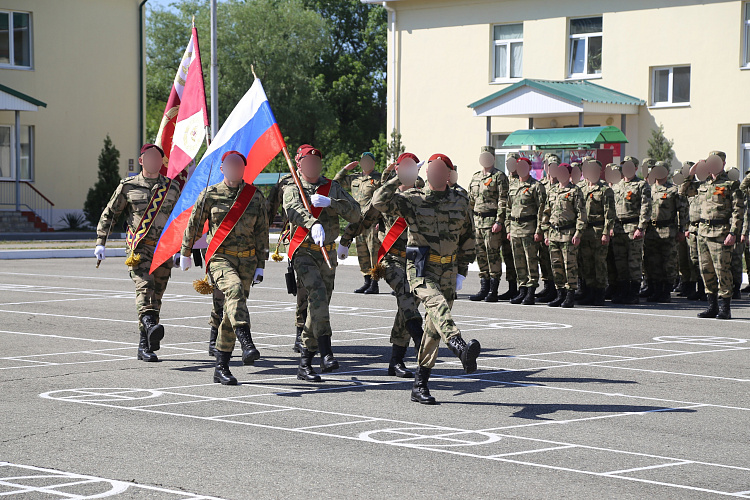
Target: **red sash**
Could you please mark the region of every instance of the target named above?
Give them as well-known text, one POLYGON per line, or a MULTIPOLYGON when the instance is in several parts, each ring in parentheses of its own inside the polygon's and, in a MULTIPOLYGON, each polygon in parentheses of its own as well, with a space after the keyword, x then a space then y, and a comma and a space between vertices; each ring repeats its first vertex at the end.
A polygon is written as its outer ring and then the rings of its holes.
POLYGON ((256 191, 256 186, 246 184, 238 195, 230 209, 225 216, 213 237, 207 249, 204 261, 209 262, 212 256, 235 226, 245 211, 253 197, 256 191))
POLYGON ((407 228, 407 223, 403 217, 399 217, 388 231, 381 246, 378 251, 377 263, 379 263, 382 259, 390 250, 395 243, 407 228))
MULTIPOLYGON (((289 244, 287 252, 288 258, 291 259, 296 250, 309 233, 308 229, 300 226, 296 228, 293 236, 289 244)), ((315 193, 327 197, 330 192, 332 181, 328 179, 328 182, 318 187, 315 193)), ((312 207, 311 211, 312 216, 318 219, 324 207, 312 207)), ((301 195, 305 195, 301 193, 301 195)))

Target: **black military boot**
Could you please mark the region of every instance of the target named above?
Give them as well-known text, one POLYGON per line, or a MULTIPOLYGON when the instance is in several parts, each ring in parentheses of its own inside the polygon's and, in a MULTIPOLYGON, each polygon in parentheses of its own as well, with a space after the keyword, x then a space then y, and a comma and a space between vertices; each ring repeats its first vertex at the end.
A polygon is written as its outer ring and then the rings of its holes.
POLYGON ((731 311, 730 309, 731 297, 726 298, 722 298, 718 299, 718 312, 715 319, 731 319, 731 311))
POLYGON ((605 306, 605 289, 594 289, 592 294, 593 300, 591 305, 596 306, 605 306))
POLYGON ((301 335, 303 331, 303 327, 299 327, 296 327, 296 336, 295 341, 293 347, 293 351, 297 353, 301 353, 302 343, 301 335))
POLYGON ((701 312, 696 315, 700 318, 715 318, 719 312, 718 304, 717 299, 717 294, 706 294, 708 303, 707 309, 701 312))
POLYGON ((629 293, 629 281, 617 281, 614 285, 613 295, 611 301, 614 304, 626 304, 626 299, 629 293))
POLYGON ((696 282, 686 282, 685 285, 685 296, 687 299, 692 301, 697 300, 697 295, 696 282))
POLYGON ((681 277, 679 283, 679 288, 678 292, 678 296, 683 297, 687 297, 687 296, 690 291, 690 282, 688 281, 684 281, 681 277))
POLYGON ((546 304, 550 307, 560 307, 566 298, 566 293, 565 289, 557 289, 557 295, 555 299, 546 304))
POLYGON ((588 294, 589 288, 584 279, 578 278, 578 286, 575 292, 575 300, 580 301, 584 299, 588 294))
POLYGON ((604 292, 605 300, 612 300, 615 294, 616 286, 614 283, 607 283, 609 284, 605 287, 604 292))
POLYGON ((461 336, 459 335, 451 338, 448 342, 449 349, 461 360, 465 373, 470 374, 477 370, 477 366, 476 359, 478 358, 481 348, 480 344, 477 340, 473 339, 467 344, 461 336))
POLYGON ((557 295, 556 288, 552 280, 543 280, 543 290, 534 296, 539 299, 539 302, 543 303, 547 303, 554 299, 557 295))
POLYGON ((653 295, 654 283, 652 279, 646 279, 641 282, 640 288, 638 293, 639 297, 643 298, 647 298, 653 295))
POLYGON ((498 296, 498 301, 509 301, 515 297, 518 293, 517 281, 508 281, 508 291, 498 296))
POLYGON ((527 292, 521 303, 523 305, 535 305, 535 295, 536 287, 528 287, 527 292))
MULTIPOLYGON (((750 284, 749 284, 740 290, 743 293, 750 293, 750 284)), ((750 273, 747 273, 748 279, 749 281, 750 279, 750 273)))
POLYGON ((651 294, 645 300, 650 303, 656 303, 660 302, 660 298, 662 298, 663 294, 662 288, 664 282, 659 281, 650 283, 650 290, 651 294))
POLYGON ((526 287, 520 287, 516 296, 513 297, 510 301, 511 304, 521 304, 522 302, 525 298, 528 292, 528 288, 526 287))
POLYGON ((223 385, 237 385, 238 381, 232 374, 229 369, 229 362, 231 358, 231 353, 217 350, 216 353, 216 364, 213 379, 214 383, 219 383, 223 385))
POLYGON ((565 299, 561 305, 562 308, 573 308, 575 304, 575 291, 571 290, 567 290, 567 291, 565 299))
MULTIPOLYGON (((598 290, 588 285, 585 285, 586 291, 584 295, 580 299, 576 299, 580 305, 593 305, 595 300, 595 294, 598 290)), ((602 301, 604 298, 604 292, 602 289, 602 301)))
POLYGON ((210 330, 209 342, 208 347, 208 352, 209 356, 214 357, 216 356, 216 343, 218 335, 218 329, 212 326, 210 330))
POLYGON ((660 288, 660 293, 657 298, 659 303, 671 303, 672 296, 671 296, 673 288, 672 283, 668 281, 662 281, 661 290, 660 288))
POLYGON ((249 326, 245 325, 236 328, 235 331, 236 336, 240 343, 242 350, 242 360, 244 365, 253 365, 256 360, 260 359, 260 353, 256 348, 252 340, 251 334, 249 326))
POLYGON ((160 325, 153 314, 146 314, 141 317, 140 321, 147 334, 148 343, 151 353, 160 350, 160 342, 164 336, 164 329, 162 325, 160 325))
POLYGON ((736 283, 734 286, 733 294, 731 298, 735 300, 739 300, 742 298, 741 291, 741 283, 736 283))
POLYGON ((485 299, 489 293, 490 284, 490 280, 487 278, 480 278, 480 290, 476 294, 469 296, 469 300, 474 301, 480 301, 485 299))
POLYGON ((142 329, 140 332, 140 338, 138 350, 137 355, 137 359, 147 362, 157 362, 158 360, 157 356, 149 349, 147 335, 142 329))
POLYGON ((706 301, 707 299, 707 295, 705 291, 705 285, 703 281, 701 280, 697 282, 697 300, 702 301, 706 301))
POLYGON ((354 291, 354 293, 363 293, 370 287, 372 280, 371 276, 369 275, 364 275, 364 285, 354 291))
POLYGON ((422 321, 421 317, 412 319, 406 322, 406 328, 414 342, 415 348, 418 352, 419 347, 421 344, 423 334, 422 321))
POLYGON ((371 279, 370 286, 362 293, 367 294, 379 294, 379 284, 378 280, 371 279))
POLYGON ((300 356, 300 362, 298 370, 297 379, 300 380, 310 382, 321 382, 321 377, 316 373, 312 367, 312 360, 316 353, 317 352, 311 351, 302 346, 300 356))
POLYGON ((639 290, 642 284, 638 281, 630 281, 626 289, 625 304, 632 305, 636 305, 640 303, 639 290))
POLYGON ((498 296, 499 280, 498 278, 490 278, 490 290, 488 296, 483 300, 486 302, 493 303, 499 300, 498 296))
POLYGON ((393 343, 391 357, 388 370, 388 375, 400 378, 414 378, 414 373, 408 370, 405 365, 403 359, 407 351, 407 347, 397 345, 393 343))
POLYGON ((318 337, 318 343, 320 354, 320 368, 323 373, 327 373, 339 368, 339 364, 333 355, 331 345, 331 336, 328 335, 318 337))
POLYGON ((413 386, 411 394, 411 401, 427 405, 433 405, 437 404, 435 398, 431 396, 428 387, 428 383, 431 372, 430 368, 419 366, 416 372, 413 386))

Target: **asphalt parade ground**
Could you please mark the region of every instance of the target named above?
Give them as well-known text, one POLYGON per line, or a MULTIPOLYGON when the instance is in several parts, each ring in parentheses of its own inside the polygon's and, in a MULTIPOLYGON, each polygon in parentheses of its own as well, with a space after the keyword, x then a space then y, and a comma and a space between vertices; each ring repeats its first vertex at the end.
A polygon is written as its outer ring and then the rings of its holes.
MULTIPOLYGON (((11 498, 272 498, 455 498, 470 499, 521 498, 750 498, 750 300, 733 302, 732 321, 702 320, 694 316, 704 305, 675 298, 672 304, 570 309, 470 302, 465 298, 479 287, 476 273, 471 273, 452 311, 465 337, 478 339, 483 346, 477 373, 464 375, 459 361, 443 346, 429 386, 440 404, 432 407, 409 402, 411 381, 388 376, 389 334, 397 304, 384 283, 379 296, 351 294, 362 282, 357 266, 339 266, 332 305, 333 349, 342 367, 314 385, 296 380, 297 355, 293 354, 295 300, 284 287, 285 263, 267 262, 265 282, 251 290, 249 302, 253 336, 263 358, 250 367, 233 357, 231 368, 241 385, 231 387, 212 383, 213 363, 207 354, 209 297, 196 294, 190 282, 203 276, 201 269, 174 270, 160 314, 166 330, 157 364, 136 361, 137 333, 133 286, 122 258, 108 258, 97 270, 93 259, 0 260, 0 496, 11 498)), ((410 348, 406 366, 414 368, 414 353, 410 348)))

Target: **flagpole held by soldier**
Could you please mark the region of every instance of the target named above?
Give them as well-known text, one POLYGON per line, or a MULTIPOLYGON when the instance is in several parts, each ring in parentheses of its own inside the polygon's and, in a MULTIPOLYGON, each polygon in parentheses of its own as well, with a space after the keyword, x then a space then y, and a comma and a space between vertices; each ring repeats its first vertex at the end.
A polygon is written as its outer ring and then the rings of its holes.
POLYGON ((432 369, 435 364, 441 338, 461 361, 465 373, 473 373, 477 368, 476 361, 480 353, 480 343, 474 339, 466 343, 451 314, 452 305, 468 271, 468 266, 475 259, 473 222, 468 197, 464 192, 448 187, 451 173, 455 169, 450 159, 444 154, 434 154, 429 158, 427 168, 427 185, 422 189, 399 190, 401 180, 397 177, 387 182, 373 194, 372 204, 378 211, 403 217, 408 228, 408 240, 406 250, 407 267, 410 288, 425 307, 426 317, 424 332, 418 355, 418 366, 411 394, 411 401, 430 405, 437 403, 429 392, 428 383, 432 369))
POLYGON ((209 245, 206 256, 206 266, 215 285, 221 289, 225 299, 222 318, 216 343, 216 365, 212 381, 226 385, 237 385, 237 380, 229 370, 229 362, 237 340, 241 343, 243 364, 251 365, 261 357, 252 339, 250 320, 246 302, 252 285, 262 282, 265 263, 268 257, 268 223, 266 199, 256 187, 243 181, 243 175, 248 160, 238 151, 228 151, 222 155, 221 169, 224 179, 201 192, 193 208, 182 242, 180 266, 183 271, 191 266, 191 251, 194 241, 200 237, 204 225, 208 220, 209 227, 207 239, 209 245))
POLYGON ((136 289, 136 307, 138 314, 140 337, 137 358, 147 362, 159 361, 154 351, 160 350, 160 342, 164 336, 164 328, 159 322, 162 299, 170 277, 173 260, 169 259, 149 274, 149 270, 157 242, 180 193, 178 184, 159 173, 163 163, 164 152, 154 144, 144 144, 141 149, 138 161, 142 168, 141 173, 122 180, 105 208, 98 223, 96 245, 94 253, 99 262, 105 260, 105 246, 114 221, 125 213, 127 255, 126 264, 136 289))

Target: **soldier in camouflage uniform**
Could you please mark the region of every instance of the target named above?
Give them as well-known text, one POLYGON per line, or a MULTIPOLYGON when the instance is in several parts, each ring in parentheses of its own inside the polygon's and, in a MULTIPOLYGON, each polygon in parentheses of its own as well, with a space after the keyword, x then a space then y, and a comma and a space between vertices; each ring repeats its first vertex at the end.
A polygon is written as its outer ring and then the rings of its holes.
MULTIPOLYGON (((301 337, 307 315, 308 294, 299 277, 300 276, 296 276, 296 308, 295 313, 296 321, 295 326, 296 330, 293 351, 299 353, 302 345, 301 337)), ((293 178, 291 174, 287 174, 279 178, 278 182, 270 190, 268 199, 269 203, 269 224, 272 223, 282 203, 284 193, 288 188, 296 189, 293 178)), ((286 227, 288 219, 284 210, 282 210, 282 228, 286 227)), ((297 156, 301 148, 309 145, 302 145, 297 151, 297 156)))
MULTIPOLYGON (((390 341, 392 348, 388 371, 389 375, 404 378, 413 378, 414 374, 405 367, 404 359, 410 340, 414 341, 415 349, 419 349, 423 335, 421 314, 418 309, 419 304, 417 298, 410 290, 406 268, 406 248, 408 231, 404 231, 387 251, 380 262, 385 280, 393 290, 397 301, 397 312, 391 332, 390 341)), ((385 236, 398 220, 397 216, 386 213, 382 213, 370 203, 365 208, 360 223, 350 223, 345 229, 340 240, 338 255, 340 260, 346 259, 351 242, 358 234, 377 224, 382 220, 385 224, 382 241, 386 244, 385 236)), ((390 166, 383 172, 383 180, 387 182, 391 177, 392 173, 401 172, 399 178, 403 181, 398 190, 404 192, 416 187, 420 188, 425 185, 417 176, 419 159, 413 153, 402 153, 395 163, 395 170, 390 166), (415 177, 414 181, 406 181, 409 175, 415 177)))
POLYGON ((203 190, 196 201, 183 237, 180 266, 185 271, 191 266, 191 249, 196 239, 200 238, 205 222, 209 223, 207 241, 210 245, 220 228, 229 232, 219 244, 206 266, 215 286, 219 287, 225 298, 222 319, 216 344, 216 364, 213 381, 225 385, 237 385, 237 380, 231 373, 228 365, 237 340, 241 343, 243 364, 251 365, 261 357, 252 340, 249 314, 246 302, 252 285, 262 281, 265 262, 268 257, 268 224, 266 199, 261 192, 242 180, 246 164, 245 156, 236 151, 227 151, 222 157, 221 170, 225 177, 222 181, 203 190), (253 194, 236 220, 231 222, 225 218, 237 202, 242 203, 240 196, 243 192, 253 194))
MULTIPOLYGON (((737 236, 742 234, 745 206, 745 202, 739 182, 729 180, 727 173, 723 171, 726 155, 720 151, 712 151, 705 163, 710 175, 699 187, 697 195, 700 203, 700 218, 697 242, 700 267, 707 294, 708 308, 697 316, 705 318, 731 319, 730 305, 733 292, 733 280, 731 266, 731 255, 732 249, 737 240, 737 236)), ((691 176, 698 169, 697 165, 691 169, 691 176)))
POLYGON ((687 207, 684 197, 680 195, 678 187, 669 181, 670 166, 667 162, 657 161, 651 171, 650 176, 655 180, 651 187, 651 218, 646 230, 644 245, 644 260, 648 276, 652 283, 652 294, 646 298, 648 302, 666 303, 671 302, 671 293, 674 282, 678 275, 677 244, 685 239, 684 231, 688 217, 687 207))
MULTIPOLYGON (((704 283, 700 274, 700 269, 698 253, 697 237, 700 218, 700 200, 697 196, 701 181, 697 180, 695 175, 688 174, 679 188, 679 193, 687 200, 688 206, 688 213, 689 223, 685 231, 689 254, 690 262, 690 279, 689 277, 687 296, 688 300, 706 300, 704 283)), ((693 162, 684 162, 689 171, 696 164, 693 162)))
POLYGON ((469 198, 474 217, 476 254, 479 267, 480 289, 478 293, 469 297, 473 301, 497 302, 499 298, 498 293, 499 281, 502 276, 502 265, 505 260, 508 273, 509 295, 517 293, 515 269, 512 263, 512 251, 502 252, 503 241, 507 241, 505 233, 505 219, 509 185, 508 177, 501 171, 495 168, 495 148, 485 145, 481 150, 479 161, 483 168, 474 174, 469 185, 469 198))
POLYGON ((283 206, 289 220, 293 236, 298 230, 306 233, 304 239, 290 257, 297 275, 308 292, 308 312, 302 336, 303 345, 297 379, 318 382, 322 380, 312 367, 312 360, 319 349, 321 357, 320 365, 323 372, 329 372, 339 368, 338 361, 334 358, 331 346, 331 331, 329 306, 334 287, 336 264, 335 241, 339 235, 339 215, 350 222, 357 223, 361 217, 359 204, 334 180, 329 180, 322 176, 322 153, 311 145, 301 149, 298 154, 298 164, 302 188, 313 209, 321 209, 317 218, 305 208, 299 189, 285 189, 283 197, 283 206), (330 185, 329 194, 320 194, 318 190, 325 190, 330 185), (321 252, 327 252, 330 268, 321 252))
MULTIPOLYGON (((548 303, 557 297, 554 274, 551 262, 550 250, 548 246, 539 243, 539 263, 543 286, 542 290, 536 294, 536 298, 543 303, 548 303)), ((544 188, 546 194, 549 194, 550 190, 558 181, 550 174, 550 170, 556 169, 561 163, 560 157, 553 153, 546 153, 544 160, 544 175, 539 181, 544 188)))
POLYGON ((468 266, 475 259, 474 242, 474 231, 468 196, 461 192, 447 187, 454 166, 447 156, 440 154, 430 156, 427 168, 427 186, 423 189, 412 189, 399 192, 400 179, 393 179, 384 184, 375 194, 372 201, 373 206, 382 212, 403 217, 408 225, 407 267, 410 289, 425 306, 427 318, 418 357, 418 367, 410 400, 424 404, 436 404, 435 399, 429 394, 428 381, 437 357, 441 338, 461 361, 465 372, 472 373, 477 369, 476 360, 480 352, 480 344, 476 341, 465 342, 451 315, 452 305, 468 271, 468 266))
MULTIPOLYGON (((337 173, 334 179, 345 189, 349 190, 362 208, 369 203, 375 190, 381 186, 381 174, 374 170, 375 166, 374 154, 366 152, 361 155, 360 161, 350 163, 337 173), (346 174, 358 165, 362 168, 362 172, 355 174, 346 174)), ((379 294, 379 286, 377 281, 371 279, 370 272, 377 260, 377 253, 380 246, 377 231, 373 226, 356 238, 357 255, 359 260, 360 270, 364 277, 364 285, 354 291, 355 293, 374 294, 379 294)))
POLYGON ((615 196, 616 218, 612 243, 617 275, 617 281, 615 294, 612 299, 613 303, 626 304, 639 304, 638 294, 642 277, 642 250, 646 227, 651 217, 651 191, 648 182, 636 178, 637 159, 631 156, 626 156, 621 166, 623 179, 612 187, 615 196))
POLYGON ((516 164, 518 179, 513 182, 509 191, 508 212, 505 221, 507 237, 512 243, 515 268, 518 277, 519 293, 510 302, 514 304, 535 305, 535 291, 538 286, 539 277, 538 246, 543 240, 541 225, 546 199, 546 193, 542 184, 530 175, 531 162, 526 158, 520 158, 516 164))
POLYGON ((159 174, 163 161, 164 153, 159 147, 152 144, 145 144, 140 150, 139 163, 143 169, 139 174, 122 180, 104 209, 97 227, 97 235, 95 255, 101 262, 105 257, 105 246, 113 224, 124 211, 129 234, 136 234, 144 217, 152 219, 147 231, 135 248, 130 248, 130 258, 126 261, 135 260, 129 267, 130 276, 136 286, 136 306, 139 322, 140 337, 137 358, 147 362, 159 361, 154 351, 159 350, 164 334, 164 327, 158 323, 163 295, 172 271, 173 262, 171 258, 150 273, 154 251, 161 233, 180 194, 180 189, 176 183, 159 174), (150 202, 161 196, 165 197, 157 213, 152 218, 146 213, 155 206, 150 202))
POLYGON ((570 181, 572 168, 570 164, 565 163, 560 165, 555 164, 550 167, 549 174, 558 181, 552 184, 546 200, 542 224, 542 229, 546 235, 544 243, 549 249, 556 288, 556 298, 549 302, 547 306, 570 308, 574 307, 574 298, 578 283, 578 249, 581 237, 587 226, 587 217, 583 196, 580 189, 570 181))
POLYGON ((605 292, 608 276, 607 261, 610 239, 610 231, 614 228, 615 216, 614 194, 608 183, 600 178, 603 168, 599 160, 589 159, 581 166, 584 180, 578 185, 584 198, 585 210, 587 218, 587 226, 581 237, 581 243, 579 251, 581 265, 581 275, 586 286, 586 292, 579 302, 583 305, 604 306, 605 292))

